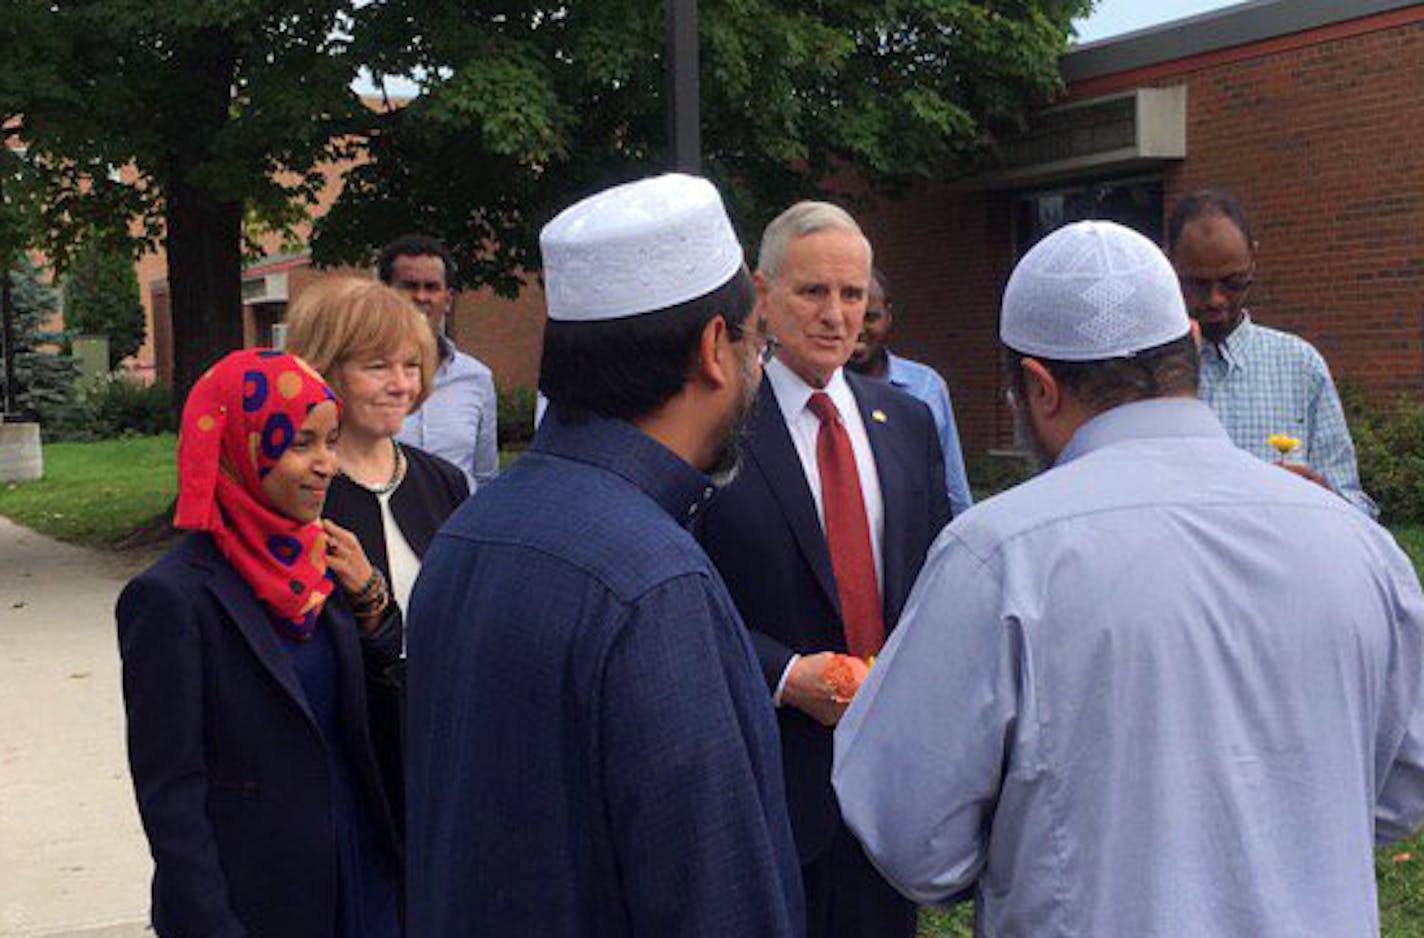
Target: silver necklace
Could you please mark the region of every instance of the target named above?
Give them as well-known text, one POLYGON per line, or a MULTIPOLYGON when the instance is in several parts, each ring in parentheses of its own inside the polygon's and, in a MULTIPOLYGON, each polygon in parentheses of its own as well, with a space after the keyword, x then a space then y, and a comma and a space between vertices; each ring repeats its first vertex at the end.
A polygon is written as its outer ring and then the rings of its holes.
POLYGON ((360 486, 375 495, 380 496, 387 494, 395 490, 402 483, 406 469, 406 459, 399 443, 392 439, 392 444, 394 448, 394 463, 391 477, 384 483, 376 485, 368 485, 357 480, 353 479, 360 486))

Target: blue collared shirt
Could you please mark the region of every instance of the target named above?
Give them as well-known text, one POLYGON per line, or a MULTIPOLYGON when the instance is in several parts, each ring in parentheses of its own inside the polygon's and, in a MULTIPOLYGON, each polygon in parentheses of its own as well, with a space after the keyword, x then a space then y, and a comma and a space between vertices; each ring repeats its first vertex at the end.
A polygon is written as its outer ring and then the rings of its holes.
POLYGON ((1378 516, 1378 508, 1361 487, 1354 448, 1337 391, 1324 360, 1313 346, 1296 336, 1253 323, 1248 314, 1223 343, 1203 342, 1198 396, 1212 408, 1237 446, 1264 460, 1275 462, 1283 458, 1266 440, 1278 433, 1299 439, 1301 447, 1284 458, 1293 462, 1303 462, 1322 476, 1337 493, 1371 518, 1378 516))
POLYGON ((442 337, 440 341, 446 353, 435 374, 433 392, 418 410, 407 417, 397 438, 401 442, 440 456, 458 467, 466 476, 472 492, 495 477, 498 471, 497 399, 492 373, 483 363, 455 348, 449 340, 442 337))
POLYGON ((745 628, 718 573, 685 527, 714 492, 707 477, 628 423, 599 419, 567 423, 551 411, 527 454, 453 514, 425 556, 410 609, 408 801, 410 934, 428 936, 756 936, 800 938, 804 927, 800 878, 786 809, 776 719, 745 628))
POLYGON ((1424 820, 1424 602, 1412 565, 1386 532, 1330 492, 1242 453, 1203 403, 1176 398, 1113 408, 1080 428, 1053 469, 955 519, 935 543, 895 631, 837 730, 834 780, 844 815, 882 871, 909 896, 939 902, 977 880, 979 934, 1082 936, 1221 936, 1350 938, 1378 933, 1373 844, 1406 836, 1424 820))
POLYGON ((944 456, 946 483, 952 514, 957 517, 973 504, 950 396, 943 378, 930 366, 897 356, 887 350, 888 364, 886 377, 889 382, 927 404, 932 413, 944 456))

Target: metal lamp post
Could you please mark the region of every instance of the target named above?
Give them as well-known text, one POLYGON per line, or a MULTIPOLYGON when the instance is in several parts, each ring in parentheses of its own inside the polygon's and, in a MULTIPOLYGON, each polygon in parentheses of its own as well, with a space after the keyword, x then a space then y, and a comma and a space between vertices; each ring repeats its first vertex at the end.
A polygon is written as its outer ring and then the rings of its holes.
POLYGON ((673 169, 691 174, 701 174, 700 104, 698 22, 697 0, 665 0, 667 24, 669 131, 673 154, 673 169))

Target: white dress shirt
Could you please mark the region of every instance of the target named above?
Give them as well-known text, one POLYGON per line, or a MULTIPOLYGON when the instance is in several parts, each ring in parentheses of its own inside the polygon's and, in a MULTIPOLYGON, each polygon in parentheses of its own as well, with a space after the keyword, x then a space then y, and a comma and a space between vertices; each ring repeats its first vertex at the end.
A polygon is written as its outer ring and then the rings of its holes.
MULTIPOLYGON (((820 418, 809 408, 809 401, 815 390, 823 390, 835 405, 851 442, 869 527, 878 589, 883 589, 882 545, 884 525, 884 505, 873 451, 856 401, 842 370, 837 369, 824 389, 815 389, 778 359, 773 359, 764 369, 802 465, 803 473, 811 492, 824 533, 825 517, 816 448, 821 424, 820 418)), ((773 695, 773 703, 780 707, 786 680, 801 655, 793 655, 783 672, 773 695)))
POLYGON ((882 545, 884 526, 884 506, 874 455, 855 397, 841 369, 837 369, 824 389, 813 388, 777 358, 765 367, 765 374, 771 385, 796 449, 824 531, 825 516, 817 457, 817 442, 821 424, 819 417, 809 408, 809 401, 815 390, 823 390, 835 405, 851 442, 871 536, 877 586, 882 584, 882 545))

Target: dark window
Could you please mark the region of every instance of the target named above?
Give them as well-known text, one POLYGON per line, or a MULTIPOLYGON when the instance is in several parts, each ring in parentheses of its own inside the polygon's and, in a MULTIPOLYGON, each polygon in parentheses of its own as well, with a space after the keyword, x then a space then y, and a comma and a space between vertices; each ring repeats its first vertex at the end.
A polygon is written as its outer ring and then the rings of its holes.
POLYGON ((1163 244, 1163 182, 1155 177, 1094 182, 1021 194, 1014 200, 1014 233, 1016 256, 1021 256, 1043 237, 1065 224, 1086 219, 1110 220, 1134 229, 1158 244, 1163 244))

